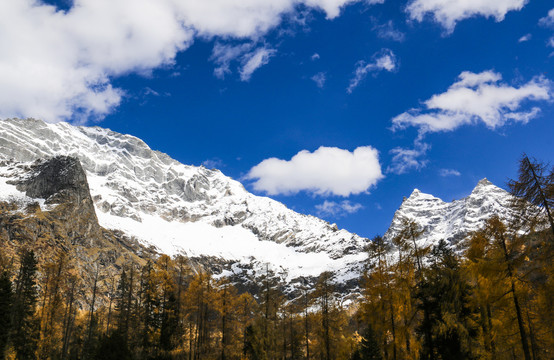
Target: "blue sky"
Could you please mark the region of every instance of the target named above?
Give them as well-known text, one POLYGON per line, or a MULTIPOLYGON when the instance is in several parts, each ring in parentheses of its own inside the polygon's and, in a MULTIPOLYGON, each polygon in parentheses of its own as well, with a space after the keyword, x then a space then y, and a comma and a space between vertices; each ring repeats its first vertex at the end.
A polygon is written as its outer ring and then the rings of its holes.
POLYGON ((437 0, 384 1, 312 0, 227 0, 143 0, 17 1, 0 0, 0 45, 5 50, 0 57, 0 117, 32 117, 106 127, 141 138, 154 149, 159 150, 184 163, 216 167, 257 194, 269 196, 300 212, 317 215, 368 238, 385 231, 401 202, 415 187, 448 201, 466 196, 483 176, 503 188, 507 179, 517 175, 517 162, 523 152, 544 161, 553 160, 554 108, 554 4, 545 0, 506 0, 473 2, 437 0))

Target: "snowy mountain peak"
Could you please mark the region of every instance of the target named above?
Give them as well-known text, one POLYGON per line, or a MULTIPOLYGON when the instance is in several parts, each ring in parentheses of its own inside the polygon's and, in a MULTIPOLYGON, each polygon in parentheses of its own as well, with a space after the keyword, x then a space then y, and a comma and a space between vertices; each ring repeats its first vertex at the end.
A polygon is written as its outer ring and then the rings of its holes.
POLYGON ((395 214, 390 227, 384 235, 385 239, 390 240, 399 233, 404 219, 414 220, 424 231, 421 241, 426 245, 436 244, 439 240, 443 239, 455 244, 462 240, 466 235, 481 228, 486 220, 495 213, 504 218, 510 218, 512 214, 510 208, 512 197, 508 192, 498 187, 485 178, 479 181, 468 197, 450 202, 445 202, 437 197, 414 190, 409 198, 405 200, 395 214))
POLYGON ((481 188, 493 187, 497 188, 497 186, 495 185, 486 178, 482 178, 477 184, 472 192, 477 192, 481 191, 481 188))
MULTIPOLYGON (((0 180, 10 176, 8 169, 14 162, 19 164, 60 155, 77 157, 85 170, 99 223, 105 228, 120 230, 147 245, 154 246, 158 251, 169 254, 183 253, 192 257, 215 257, 231 263, 268 264, 273 271, 282 273, 284 278, 290 280, 300 276, 316 276, 325 270, 337 271, 342 280, 357 278, 360 262, 367 256, 362 250, 367 240, 315 217, 300 214, 288 209, 282 204, 269 198, 256 196, 246 191, 242 184, 224 175, 220 171, 182 164, 163 153, 150 149, 146 143, 138 138, 98 127, 79 127, 64 123, 50 124, 34 119, 8 119, 0 121, 0 180)), ((6 182, 3 186, 12 194, 17 191, 6 182)), ((238 265, 229 271, 242 271, 238 265)))

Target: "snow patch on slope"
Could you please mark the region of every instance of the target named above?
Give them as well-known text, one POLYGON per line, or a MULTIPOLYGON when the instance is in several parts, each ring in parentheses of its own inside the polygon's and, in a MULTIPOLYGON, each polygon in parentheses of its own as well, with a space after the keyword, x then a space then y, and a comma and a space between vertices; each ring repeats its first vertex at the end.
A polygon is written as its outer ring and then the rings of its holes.
POLYGON ((455 245, 464 239, 469 233, 481 229, 487 219, 496 214, 505 219, 515 216, 510 209, 510 204, 513 198, 508 192, 496 186, 486 179, 481 179, 468 197, 458 200, 447 202, 428 194, 423 193, 416 189, 402 204, 393 217, 391 225, 384 236, 385 240, 390 241, 400 232, 403 219, 414 220, 425 231, 419 240, 421 246, 436 245, 442 239, 455 245))
POLYGON ((167 155, 151 149, 140 139, 98 127, 76 127, 66 123, 48 124, 39 120, 8 119, 0 122, 0 158, 26 162, 58 155, 77 156, 86 172, 99 223, 104 227, 120 230, 167 254, 185 253, 190 256, 214 256, 229 260, 259 264, 268 263, 272 270, 286 273, 288 277, 315 276, 326 270, 337 270, 339 279, 352 279, 359 275, 359 263, 366 258, 363 248, 367 240, 315 217, 296 213, 270 198, 256 196, 246 191, 240 183, 215 170, 181 164, 167 155))

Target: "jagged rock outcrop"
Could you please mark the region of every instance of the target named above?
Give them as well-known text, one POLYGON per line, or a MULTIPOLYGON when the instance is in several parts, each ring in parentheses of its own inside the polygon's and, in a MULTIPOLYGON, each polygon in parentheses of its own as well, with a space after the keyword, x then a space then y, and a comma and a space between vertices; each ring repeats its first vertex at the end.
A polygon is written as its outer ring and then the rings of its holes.
POLYGON ((31 164, 23 164, 11 161, 5 161, 1 164, 4 171, 0 173, 0 190, 10 186, 17 188, 20 192, 13 191, 10 196, 4 196, 0 202, 0 243, 2 255, 17 261, 16 253, 22 248, 33 249, 43 265, 56 259, 58 254, 64 253, 76 270, 80 280, 87 286, 91 284, 95 273, 99 270, 102 281, 109 281, 120 273, 122 266, 142 266, 147 259, 156 257, 156 252, 143 246, 122 233, 102 228, 98 222, 84 171, 76 158, 60 156, 50 159, 39 160, 31 164))
MULTIPOLYGON (((99 224, 105 228, 119 230, 147 246, 154 246, 158 251, 172 255, 179 253, 196 258, 220 259, 222 263, 249 264, 259 268, 269 267, 288 281, 301 277, 314 277, 326 270, 336 271, 338 281, 347 282, 357 278, 363 261, 366 257, 363 249, 368 240, 312 216, 296 213, 277 201, 251 194, 238 182, 223 175, 220 171, 182 164, 162 153, 152 150, 140 139, 97 127, 76 127, 66 123, 48 124, 38 120, 9 119, 0 121, 0 159, 22 163, 63 155, 78 158, 85 171, 99 224)), ((240 271, 234 275, 247 277, 240 266, 226 266, 229 271, 240 271)))
POLYGON ((469 196, 450 202, 445 202, 438 198, 415 189, 409 197, 405 199, 400 207, 396 212, 389 228, 384 236, 384 240, 391 241, 400 231, 404 219, 415 221, 425 231, 419 240, 423 245, 435 245, 442 239, 454 245, 458 244, 472 232, 481 229, 487 219, 496 214, 504 219, 509 220, 516 216, 515 212, 511 209, 512 197, 508 192, 496 186, 486 179, 480 180, 469 196))

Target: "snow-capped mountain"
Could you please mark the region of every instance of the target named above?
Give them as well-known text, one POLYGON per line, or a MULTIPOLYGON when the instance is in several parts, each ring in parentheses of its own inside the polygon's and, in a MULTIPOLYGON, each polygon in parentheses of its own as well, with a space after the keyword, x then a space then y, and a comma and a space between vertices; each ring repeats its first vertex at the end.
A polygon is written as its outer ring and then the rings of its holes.
POLYGON ((384 236, 385 240, 389 241, 399 233, 404 219, 415 221, 424 231, 420 239, 423 245, 431 245, 436 244, 442 239, 455 245, 465 238, 468 234, 481 228, 486 220, 495 214, 504 219, 510 219, 515 215, 510 207, 513 197, 506 191, 496 186, 486 179, 480 180, 469 196, 450 202, 445 202, 438 198, 415 189, 409 197, 405 199, 395 214, 391 224, 384 236))
POLYGON ((15 165, 64 154, 78 158, 86 173, 99 224, 104 228, 120 230, 147 246, 152 246, 162 253, 171 254, 183 253, 191 257, 214 257, 232 264, 227 271, 237 272, 248 271, 239 264, 258 264, 258 269, 266 264, 287 281, 303 276, 317 276, 325 270, 336 271, 338 279, 345 281, 357 278, 366 255, 363 250, 367 240, 315 217, 296 213, 277 201, 251 194, 238 182, 224 175, 220 171, 182 164, 163 153, 152 150, 140 139, 98 127, 78 127, 65 123, 49 124, 39 120, 8 119, 0 121, 0 197, 17 197, 18 192, 8 179, 19 176, 15 165))

